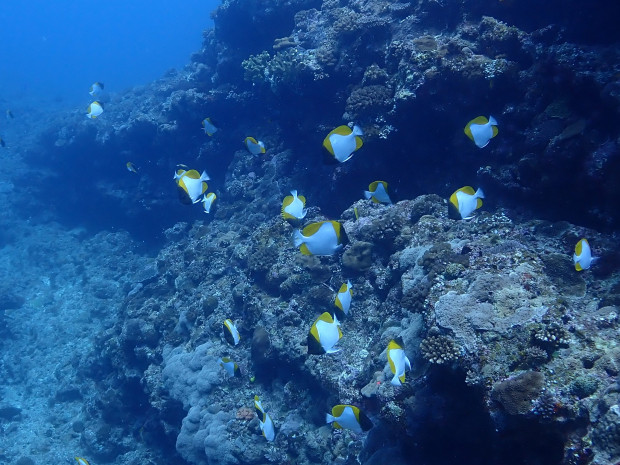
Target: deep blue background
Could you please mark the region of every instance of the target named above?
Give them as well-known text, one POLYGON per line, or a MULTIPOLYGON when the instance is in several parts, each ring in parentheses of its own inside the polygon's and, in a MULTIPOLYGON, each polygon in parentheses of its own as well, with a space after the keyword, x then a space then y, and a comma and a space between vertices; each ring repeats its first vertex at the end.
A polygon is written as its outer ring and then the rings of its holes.
POLYGON ((135 85, 144 84, 157 78, 170 68, 182 68, 189 60, 191 53, 200 49, 203 29, 213 26, 210 13, 219 4, 218 0, 184 0, 177 2, 166 0, 108 0, 101 2, 86 2, 74 0, 58 0, 52 1, 3 1, 0 10, 0 99, 15 107, 21 103, 48 102, 64 106, 80 104, 89 99, 88 90, 93 81, 104 82, 107 92, 118 92, 135 85))

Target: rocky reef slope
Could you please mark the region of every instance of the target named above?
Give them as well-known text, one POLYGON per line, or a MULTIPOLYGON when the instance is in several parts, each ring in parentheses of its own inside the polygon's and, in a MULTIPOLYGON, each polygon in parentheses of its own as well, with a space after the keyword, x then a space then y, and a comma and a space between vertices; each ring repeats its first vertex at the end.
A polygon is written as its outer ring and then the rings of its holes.
MULTIPOLYGON (((149 446, 153 458, 176 452, 190 464, 337 463, 446 463, 455 457, 487 463, 614 463, 620 455, 620 416, 617 379, 620 362, 616 339, 620 296, 617 241, 618 115, 618 32, 609 20, 616 5, 607 1, 594 11, 581 3, 498 2, 484 10, 475 2, 293 1, 274 3, 225 1, 214 14, 216 29, 205 32, 203 46, 186 68, 110 101, 99 121, 86 121, 81 110, 53 124, 26 158, 47 168, 39 183, 61 219, 77 213, 90 224, 123 226, 147 238, 166 222, 166 246, 125 294, 117 319, 97 336, 87 375, 102 397, 94 408, 106 414, 77 434, 87 453, 100 462, 129 461, 144 451, 131 451, 127 437, 149 446), (350 240, 343 253, 330 258, 304 257, 290 243, 292 228, 278 216, 282 197, 295 187, 308 198, 308 221, 333 218, 343 223, 350 240), (340 353, 309 357, 306 347, 307 330, 320 313, 333 310, 334 291, 349 278, 354 288, 352 315, 343 321, 340 353), (171 177, 177 162, 208 170, 219 199, 212 219, 178 204, 171 177), (365 130, 365 145, 349 162, 335 167, 321 164, 321 140, 330 129, 350 120, 365 130), (324 414, 336 403, 358 404, 376 423, 368 436, 333 431, 324 424, 324 414), (464 184, 484 185, 488 201, 473 221, 449 219, 445 198, 464 184), (400 336, 413 367, 403 388, 392 387, 384 353, 388 340, 400 336), (496 116, 501 134, 480 151, 461 133, 466 121, 480 114, 496 116), (377 179, 388 180, 400 202, 388 207, 357 200, 368 183, 377 179), (601 260, 589 271, 577 274, 570 258, 577 239, 586 236, 601 260), (273 444, 263 440, 252 406, 258 394, 274 420, 278 433, 273 444), (97 172, 88 197, 58 181, 97 172), (239 149, 247 135, 259 136, 269 150, 257 158, 239 149), (233 348, 223 338, 222 323, 227 317, 237 322, 242 340, 233 348), (201 133, 199 122, 208 115, 218 119, 221 130, 211 139, 201 133), (217 361, 228 355, 240 364, 241 375, 229 379, 217 361), (119 177, 128 159, 141 167, 140 177, 119 177), (125 215, 109 215, 100 215, 107 207, 125 215), (555 15, 569 7, 572 15, 555 15)), ((19 208, 33 209, 35 200, 21 197, 19 208)))

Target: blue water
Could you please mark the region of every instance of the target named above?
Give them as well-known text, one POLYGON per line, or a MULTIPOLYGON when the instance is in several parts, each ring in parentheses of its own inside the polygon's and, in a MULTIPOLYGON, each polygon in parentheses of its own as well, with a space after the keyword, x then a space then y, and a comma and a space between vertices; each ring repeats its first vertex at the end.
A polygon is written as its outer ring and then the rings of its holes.
POLYGON ((95 81, 104 82, 107 92, 118 92, 139 84, 144 84, 160 77, 162 73, 171 68, 179 68, 187 63, 191 54, 200 48, 203 29, 211 27, 210 12, 219 4, 217 0, 185 0, 181 3, 162 0, 155 1, 135 0, 130 1, 114 0, 99 2, 79 2, 70 0, 48 1, 28 1, 3 2, 0 14, 0 101, 16 102, 52 102, 66 106, 83 102, 89 87, 95 81))

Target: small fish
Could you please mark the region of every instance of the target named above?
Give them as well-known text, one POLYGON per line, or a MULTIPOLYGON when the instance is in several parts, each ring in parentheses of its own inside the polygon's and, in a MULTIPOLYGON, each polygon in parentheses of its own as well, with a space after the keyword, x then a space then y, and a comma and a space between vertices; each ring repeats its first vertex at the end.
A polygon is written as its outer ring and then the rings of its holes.
POLYGON ((213 123, 210 118, 206 117, 202 122, 203 129, 206 134, 212 137, 214 133, 218 131, 218 129, 213 123))
POLYGON ((262 141, 258 141, 252 137, 245 137, 244 144, 249 152, 255 155, 264 154, 266 150, 262 141))
POLYGON ((87 117, 92 119, 96 119, 97 117, 103 113, 103 104, 97 101, 93 101, 87 108, 87 117))
POLYGON ((256 412, 259 419, 260 428, 264 437, 270 442, 275 439, 275 427, 273 422, 270 416, 264 410, 260 401, 259 396, 255 395, 254 399, 254 403, 256 412))
POLYGON ((488 120, 485 116, 480 116, 468 122, 463 132, 480 148, 484 147, 489 143, 490 139, 494 137, 498 134, 497 122, 491 115, 488 120))
POLYGON ((89 93, 92 97, 97 98, 102 92, 104 88, 104 84, 99 82, 96 82, 90 86, 89 93))
POLYGON ((340 223, 336 221, 322 221, 320 222, 311 223, 300 230, 295 230, 293 234, 293 240, 295 247, 299 247, 303 255, 314 255, 325 256, 332 255, 342 249, 346 235, 340 223))
POLYGON ((208 187, 206 181, 210 179, 205 170, 200 175, 197 170, 188 170, 180 169, 175 172, 174 179, 176 181, 178 188, 181 202, 187 204, 196 203, 201 201, 201 197, 206 191, 208 187))
POLYGON ((240 335, 234 323, 230 319, 226 319, 223 323, 224 334, 225 340, 231 344, 231 345, 235 346, 239 343, 240 339, 240 335))
POLYGON ((176 165, 176 167, 185 169, 186 171, 189 167, 187 165, 180 163, 176 165))
POLYGON ((79 465, 89 465, 89 463, 85 458, 81 457, 75 457, 75 459, 79 465))
POLYGON ((237 364, 228 357, 223 357, 219 359, 219 363, 221 367, 225 370, 230 377, 233 377, 239 374, 239 368, 237 364))
POLYGON ((361 137, 363 133, 362 129, 356 125, 352 129, 345 125, 342 125, 331 131, 325 138, 323 142, 323 145, 326 149, 334 158, 338 162, 342 163, 350 159, 355 151, 362 147, 363 143, 361 137))
POLYGON ((212 193, 206 194, 204 195, 201 201, 202 201, 204 208, 205 213, 210 213, 213 203, 216 199, 217 197, 215 193, 211 192, 212 193))
POLYGON ((358 408, 352 405, 337 405, 332 408, 331 414, 326 414, 326 424, 332 423, 333 427, 339 429, 348 429, 356 433, 361 433, 370 430, 373 426, 372 421, 367 417, 365 413, 358 408))
POLYGON ((318 355, 328 353, 334 353, 340 350, 338 349, 334 349, 334 347, 342 337, 342 333, 340 329, 340 324, 336 316, 332 317, 329 312, 324 312, 313 324, 309 332, 307 340, 308 342, 308 354, 318 355))
POLYGON ((339 309, 346 315, 350 314, 349 313, 353 293, 352 290, 352 285, 348 279, 347 283, 342 284, 336 296, 335 301, 335 306, 339 309))
POLYGON ((7 109, 6 112, 6 118, 9 119, 13 119, 14 117, 14 116, 11 110, 9 109, 7 109))
POLYGON ((306 200, 304 196, 297 196, 297 190, 290 191, 291 195, 285 197, 282 204, 281 211, 282 217, 287 220, 296 221, 303 219, 307 213, 307 209, 303 208, 305 207, 306 200))
POLYGON ((384 181, 373 181, 369 186, 369 190, 364 192, 366 199, 371 199, 373 202, 378 203, 393 204, 387 192, 388 188, 388 184, 384 181))
POLYGON ((138 170, 135 165, 131 162, 127 162, 126 165, 127 170, 129 171, 137 174, 138 172, 138 170))
POLYGON ((599 257, 592 256, 591 249, 588 242, 586 238, 581 238, 578 242, 575 247, 575 251, 573 257, 574 265, 576 270, 579 271, 590 269, 588 268, 597 261, 599 257))
POLYGON ((6 147, 6 144, 3 138, 0 137, 0 146, 2 147, 6 147))
POLYGON ((475 191, 471 186, 465 186, 454 192, 450 197, 449 202, 458 212, 461 218, 465 220, 471 219, 473 217, 472 213, 477 209, 481 207, 483 203, 484 193, 480 188, 475 191))
POLYGON ((405 382, 405 371, 407 367, 411 371, 411 364, 404 351, 401 344, 392 339, 387 346, 387 357, 392 374, 395 374, 390 384, 398 386, 405 382))

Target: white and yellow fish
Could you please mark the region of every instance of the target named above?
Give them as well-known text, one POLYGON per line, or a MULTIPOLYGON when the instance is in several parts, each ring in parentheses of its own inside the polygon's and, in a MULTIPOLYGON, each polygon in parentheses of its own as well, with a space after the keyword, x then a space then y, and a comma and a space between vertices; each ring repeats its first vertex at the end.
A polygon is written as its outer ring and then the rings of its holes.
POLYGON ((329 312, 324 312, 312 325, 307 338, 308 344, 308 353, 318 355, 328 353, 334 353, 340 350, 333 348, 342 337, 342 333, 340 329, 340 324, 336 316, 332 317, 329 312))
POLYGON ((290 195, 285 197, 282 204, 281 211, 282 217, 287 220, 294 221, 298 221, 304 218, 307 213, 307 209, 304 208, 306 201, 305 197, 297 194, 297 190, 292 190, 290 195))
POLYGON ((271 442, 275 439, 275 427, 270 415, 265 412, 259 398, 256 394, 254 398, 254 403, 256 412, 259 419, 259 424, 263 435, 267 440, 271 442))
POLYGON ((480 116, 468 122, 463 132, 480 148, 484 147, 489 144, 490 139, 494 137, 498 134, 497 121, 491 115, 488 120, 485 116, 480 116))
POLYGON ((365 413, 358 408, 352 405, 337 405, 332 408, 331 414, 326 414, 326 424, 332 424, 334 428, 341 429, 348 429, 356 433, 361 433, 370 430, 373 426, 372 421, 367 417, 365 413))
POLYGON ((104 84, 100 82, 96 82, 90 86, 89 93, 93 98, 97 98, 102 92, 104 88, 104 84))
POLYGON ((369 190, 364 192, 366 199, 371 199, 373 202, 378 203, 393 204, 387 192, 388 188, 387 182, 383 181, 373 181, 369 186, 369 190))
POLYGON ((335 306, 341 310, 347 316, 349 313, 353 293, 352 288, 350 281, 347 281, 347 283, 342 284, 336 296, 335 301, 335 306))
POLYGON ((179 191, 181 202, 186 203, 196 203, 201 201, 201 197, 206 191, 208 187, 206 181, 210 179, 205 170, 201 174, 196 170, 190 170, 180 169, 175 172, 174 179, 176 181, 179 191))
POLYGON ((581 238, 578 242, 575 247, 575 251, 573 257, 574 265, 576 270, 579 271, 590 269, 588 268, 597 261, 599 257, 592 256, 591 249, 588 242, 586 238, 581 238))
POLYGON ((360 136, 362 136, 363 132, 360 127, 356 126, 352 129, 345 125, 342 125, 331 131, 325 138, 322 144, 335 160, 341 163, 350 159, 355 151, 362 147, 363 142, 360 136))
POLYGON ((211 192, 212 193, 205 194, 201 200, 203 204, 205 213, 210 213, 213 203, 216 199, 217 197, 215 193, 211 192))
POLYGON ((394 376, 391 381, 391 385, 400 385, 405 382, 405 372, 407 368, 411 371, 411 365, 401 345, 394 340, 391 340, 388 345, 387 350, 387 357, 391 371, 394 376))
POLYGON ((244 144, 249 152, 255 155, 264 154, 266 151, 265 147, 262 141, 258 141, 252 137, 245 137, 244 144))
POLYGON ((226 372, 230 377, 233 377, 239 374, 239 368, 237 364, 228 357, 223 357, 219 359, 219 363, 220 365, 226 372))
POLYGON ((472 213, 483 205, 482 199, 484 198, 484 192, 480 188, 475 191, 471 186, 465 186, 454 192, 450 197, 449 202, 458 212, 462 219, 470 219, 473 217, 472 213))
POLYGON ((103 113, 103 104, 97 101, 93 101, 87 108, 87 111, 86 116, 91 119, 95 119, 103 113))
POLYGON ((206 134, 212 137, 214 133, 218 131, 218 129, 213 123, 210 118, 206 117, 202 122, 203 129, 206 134))
POLYGON ((345 238, 344 229, 340 223, 336 221, 323 221, 319 222, 311 223, 300 230, 293 231, 293 240, 295 247, 299 247, 302 254, 324 256, 332 255, 341 249, 345 238))
POLYGON ((226 319, 223 323, 224 336, 227 342, 234 346, 238 344, 240 340, 240 334, 235 324, 230 319, 226 319))

